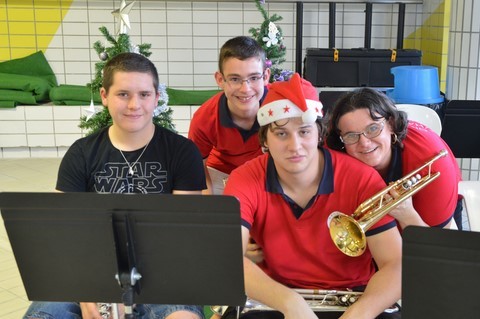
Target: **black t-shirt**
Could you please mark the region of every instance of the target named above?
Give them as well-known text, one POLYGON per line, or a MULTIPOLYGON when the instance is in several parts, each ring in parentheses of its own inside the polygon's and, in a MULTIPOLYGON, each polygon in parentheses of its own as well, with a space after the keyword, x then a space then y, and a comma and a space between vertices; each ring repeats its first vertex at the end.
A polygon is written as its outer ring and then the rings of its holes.
POLYGON ((144 147, 132 152, 122 152, 129 163, 127 164, 120 151, 112 145, 108 135, 108 128, 78 140, 69 148, 60 165, 57 182, 56 189, 65 192, 131 193, 170 193, 174 190, 195 191, 206 189, 205 176, 202 158, 195 144, 186 138, 161 127, 156 126, 154 135, 144 152, 144 147), (129 174, 129 165, 133 166, 133 174, 129 174))

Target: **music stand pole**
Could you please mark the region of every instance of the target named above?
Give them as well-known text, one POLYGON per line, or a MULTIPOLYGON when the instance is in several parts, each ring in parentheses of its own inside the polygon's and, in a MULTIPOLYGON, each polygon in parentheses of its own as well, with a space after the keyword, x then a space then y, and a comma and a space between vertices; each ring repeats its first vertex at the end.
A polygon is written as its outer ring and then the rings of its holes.
MULTIPOLYGON (((122 302, 125 308, 125 319, 134 319, 135 317, 133 312, 134 296, 135 293, 140 294, 140 285, 139 281, 142 277, 136 268, 136 260, 135 243, 132 224, 130 217, 132 215, 128 214, 125 217, 126 247, 127 251, 129 272, 122 271, 122 268, 120 260, 120 256, 118 256, 118 272, 115 277, 123 291, 122 296, 122 302)), ((117 241, 115 245, 119 245, 117 241)))
POLYGON ((141 275, 137 271, 134 266, 130 274, 124 273, 123 272, 120 276, 116 276, 119 283, 123 290, 122 299, 125 309, 125 319, 132 319, 136 317, 133 313, 134 295, 134 288, 137 282, 137 281, 141 279, 141 275))

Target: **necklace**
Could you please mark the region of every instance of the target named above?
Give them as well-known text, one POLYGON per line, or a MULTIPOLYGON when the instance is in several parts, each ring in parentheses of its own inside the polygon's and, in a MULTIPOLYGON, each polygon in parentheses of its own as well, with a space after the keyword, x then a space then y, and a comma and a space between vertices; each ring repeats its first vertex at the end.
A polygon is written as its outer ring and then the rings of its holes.
POLYGON ((133 175, 134 173, 133 167, 135 166, 142 156, 147 148, 151 140, 145 145, 145 146, 142 151, 138 158, 136 160, 133 164, 130 164, 130 163, 126 158, 123 152, 119 149, 120 152, 127 165, 129 168, 128 173, 129 175, 133 175))

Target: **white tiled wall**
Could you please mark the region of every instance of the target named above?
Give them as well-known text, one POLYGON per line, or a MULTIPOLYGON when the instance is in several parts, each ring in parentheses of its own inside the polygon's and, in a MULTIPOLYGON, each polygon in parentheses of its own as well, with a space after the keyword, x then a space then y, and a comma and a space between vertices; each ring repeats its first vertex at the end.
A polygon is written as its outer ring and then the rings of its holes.
POLYGON ((452 6, 452 20, 450 30, 449 59, 448 63, 447 84, 447 96, 449 99, 470 100, 480 100, 480 21, 478 17, 480 14, 480 1, 464 0, 460 3, 454 2, 452 6))
MULTIPOLYGON (((36 105, 34 106, 18 106, 13 109, 0 109, 0 158, 48 157, 61 157, 69 146, 76 140, 85 134, 78 126, 80 117, 85 114, 85 110, 88 106, 68 106, 36 105)), ((198 106, 172 106, 173 111, 172 118, 178 133, 187 136, 189 127, 190 120, 198 106)))
POLYGON ((460 159, 459 161, 459 165, 461 169, 462 175, 462 179, 465 180, 472 180, 476 181, 480 180, 480 159, 460 159))

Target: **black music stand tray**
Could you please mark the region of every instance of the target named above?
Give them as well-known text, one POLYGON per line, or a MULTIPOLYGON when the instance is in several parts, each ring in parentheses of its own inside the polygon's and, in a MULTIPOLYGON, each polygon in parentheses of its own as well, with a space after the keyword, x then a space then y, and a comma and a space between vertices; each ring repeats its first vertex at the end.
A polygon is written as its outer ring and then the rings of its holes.
POLYGON ((480 101, 472 100, 452 100, 446 105, 442 128, 441 137, 444 139, 451 149, 456 158, 480 158, 480 101))
POLYGON ((480 308, 479 300, 480 296, 480 251, 479 247, 480 241, 480 232, 452 230, 432 227, 407 226, 403 233, 402 284, 402 319, 443 318, 447 319, 462 318, 477 318, 480 308))
POLYGON ((81 193, 10 193, 0 193, 0 209, 15 257, 29 300, 42 301, 71 301, 123 303, 127 306, 131 303, 213 305, 243 306, 246 301, 243 272, 243 260, 239 202, 233 197, 226 196, 178 195, 136 195, 81 193))

